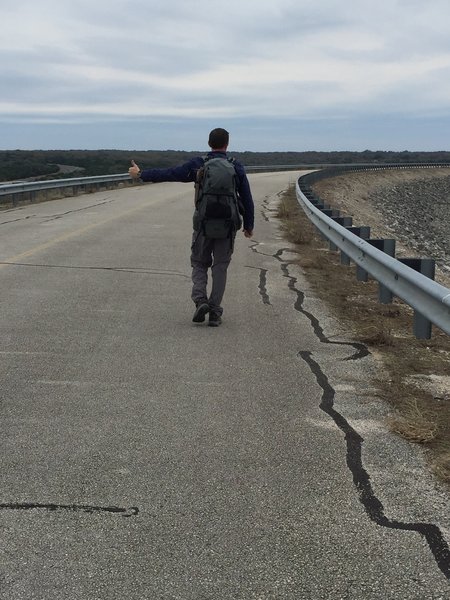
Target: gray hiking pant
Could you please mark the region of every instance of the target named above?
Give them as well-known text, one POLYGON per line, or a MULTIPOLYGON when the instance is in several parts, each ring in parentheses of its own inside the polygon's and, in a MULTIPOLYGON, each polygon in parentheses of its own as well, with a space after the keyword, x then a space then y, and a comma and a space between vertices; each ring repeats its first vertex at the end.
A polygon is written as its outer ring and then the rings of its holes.
POLYGON ((225 239, 208 239, 204 237, 203 233, 194 231, 191 249, 192 283, 193 281, 192 295, 192 299, 196 305, 204 302, 209 304, 211 312, 218 315, 222 314, 223 310, 221 306, 222 299, 225 291, 227 276, 227 270, 230 263, 234 247, 234 234, 231 238, 225 239), (211 292, 209 296, 207 292, 208 274, 208 268, 211 268, 212 282, 211 292))

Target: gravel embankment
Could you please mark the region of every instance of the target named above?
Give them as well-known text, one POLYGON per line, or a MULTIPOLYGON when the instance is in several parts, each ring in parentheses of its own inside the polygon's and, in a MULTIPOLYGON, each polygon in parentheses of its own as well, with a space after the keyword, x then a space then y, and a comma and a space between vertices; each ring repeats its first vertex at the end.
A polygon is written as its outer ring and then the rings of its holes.
POLYGON ((330 204, 354 216, 355 223, 359 224, 370 225, 376 235, 395 237, 403 248, 399 250, 398 255, 404 255, 409 252, 410 256, 434 258, 444 279, 450 278, 450 169, 433 169, 427 170, 411 169, 403 171, 383 171, 348 174, 320 182, 314 186, 321 198, 329 200, 330 204))
POLYGON ((447 265, 450 261, 450 176, 434 182, 430 180, 411 182, 385 189, 383 193, 376 192, 369 195, 369 200, 381 208, 385 219, 390 221, 392 229, 404 238, 410 240, 410 245, 420 253, 434 258, 442 264, 447 265))

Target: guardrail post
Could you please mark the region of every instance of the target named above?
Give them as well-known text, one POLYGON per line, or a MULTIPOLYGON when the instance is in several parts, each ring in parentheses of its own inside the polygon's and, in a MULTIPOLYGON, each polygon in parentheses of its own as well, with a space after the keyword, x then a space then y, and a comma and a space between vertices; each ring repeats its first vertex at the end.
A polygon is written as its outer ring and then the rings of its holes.
POLYGON ((321 210, 325 215, 331 218, 334 217, 339 217, 340 215, 340 211, 336 209, 329 208, 325 208, 321 210))
MULTIPOLYGON (((396 243, 396 239, 370 239, 366 241, 376 248, 384 252, 390 256, 395 257, 396 243)), ((378 299, 381 304, 388 304, 392 303, 393 296, 389 289, 379 283, 378 299)), ((368 282, 368 273, 361 267, 357 265, 357 280, 363 282, 368 282)))
MULTIPOLYGON (((344 217, 338 216, 331 216, 332 220, 341 225, 348 228, 352 226, 353 222, 353 218, 348 216, 344 217)), ((330 252, 331 251, 338 251, 338 247, 332 242, 330 240, 329 245, 330 252)))
MULTIPOLYGON (((370 236, 370 226, 362 226, 360 227, 346 227, 347 230, 360 238, 365 240, 369 240, 370 236)), ((349 266, 351 263, 350 259, 341 249, 340 258, 340 263, 343 265, 349 266)))
POLYGON ((347 228, 352 227, 353 223, 353 218, 349 216, 342 217, 340 216, 334 216, 336 217, 332 217, 333 221, 334 221, 342 226, 347 228))
MULTIPOLYGON (((426 258, 399 258, 398 261, 431 279, 434 280, 435 276, 435 260, 426 258)), ((413 332, 416 338, 421 339, 431 339, 432 324, 429 320, 416 310, 414 310, 413 332)))
MULTIPOLYGON (((340 212, 336 210, 331 208, 328 204, 325 203, 321 205, 318 204, 314 205, 326 215, 330 217, 334 214, 340 212)), ((328 241, 328 237, 323 233, 319 230, 317 231, 322 240, 328 241)))
MULTIPOLYGON (((340 215, 340 211, 336 209, 328 208, 324 208, 323 210, 322 208, 322 213, 331 218, 333 217, 337 217, 340 215)), ((322 233, 321 232, 321 236, 324 240, 328 241, 328 237, 322 233)), ((330 242, 330 249, 332 249, 332 245, 330 242)))

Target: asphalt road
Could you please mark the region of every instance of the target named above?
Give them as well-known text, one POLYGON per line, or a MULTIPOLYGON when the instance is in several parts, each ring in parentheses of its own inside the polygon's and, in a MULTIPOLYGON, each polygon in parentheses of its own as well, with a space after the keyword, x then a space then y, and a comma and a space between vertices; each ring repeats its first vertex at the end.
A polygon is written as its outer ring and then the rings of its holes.
POLYGON ((450 505, 448 497, 432 483, 419 450, 390 435, 382 422, 389 409, 381 403, 371 382, 378 366, 364 348, 350 343, 341 327, 313 295, 271 216, 278 194, 296 179, 294 173, 255 174, 250 177, 257 207, 257 224, 253 241, 238 235, 225 298, 223 325, 218 329, 192 323, 189 255, 191 232, 192 186, 173 183, 139 186, 0 211, 0 533, 0 599, 5 600, 151 600, 388 599, 450 599, 450 505))

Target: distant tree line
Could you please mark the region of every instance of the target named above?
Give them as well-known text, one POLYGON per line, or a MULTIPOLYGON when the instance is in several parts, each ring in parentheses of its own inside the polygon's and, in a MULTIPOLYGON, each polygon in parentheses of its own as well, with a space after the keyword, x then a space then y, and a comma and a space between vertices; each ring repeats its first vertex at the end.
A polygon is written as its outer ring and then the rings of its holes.
MULTIPOLYGON (((0 151, 0 181, 23 179, 71 177, 66 173, 60 173, 59 165, 65 165, 80 169, 77 173, 78 176, 87 176, 126 173, 132 158, 143 168, 148 167, 165 168, 182 163, 205 152, 190 152, 170 150, 160 151, 81 150, 53 150, 49 151, 37 150, 32 151, 16 150, 0 151)), ((230 152, 233 156, 247 166, 329 164, 370 163, 376 164, 391 163, 413 163, 417 162, 450 163, 450 152, 410 152, 376 151, 366 150, 362 152, 341 151, 325 152, 308 151, 301 152, 230 152)))
POLYGON ((0 151, 0 180, 5 181, 33 177, 45 176, 53 172, 58 171, 57 165, 53 164, 39 155, 36 155, 32 152, 24 151, 0 151))

